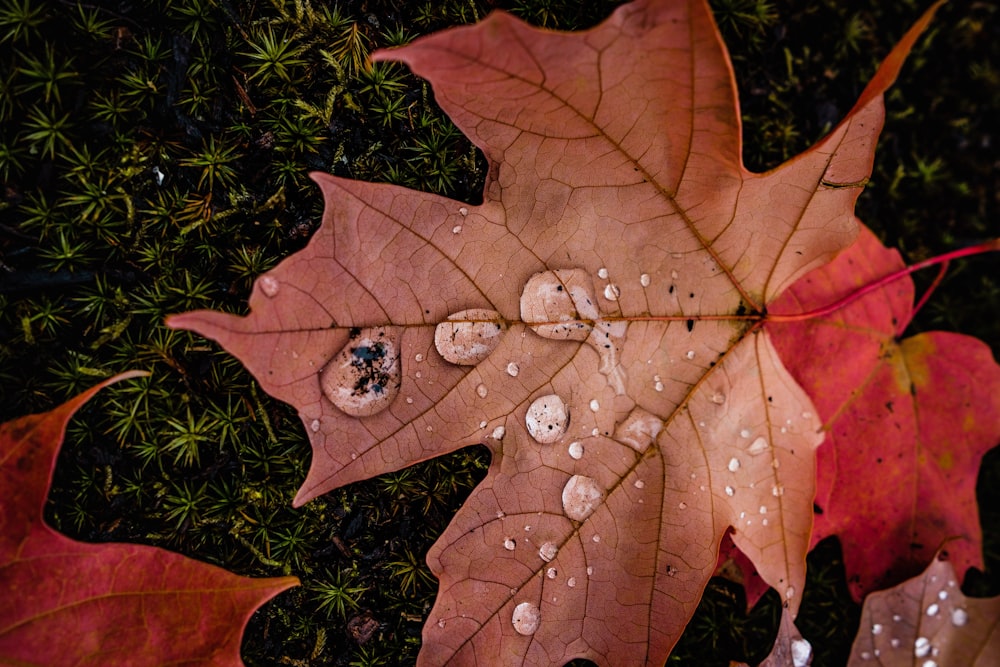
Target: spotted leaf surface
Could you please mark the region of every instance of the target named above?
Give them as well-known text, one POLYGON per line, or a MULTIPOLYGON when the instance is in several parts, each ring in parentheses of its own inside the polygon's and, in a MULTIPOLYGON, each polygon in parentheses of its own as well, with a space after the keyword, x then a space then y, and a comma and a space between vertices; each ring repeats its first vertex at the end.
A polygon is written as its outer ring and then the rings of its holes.
POLYGON ((960 590, 955 570, 947 559, 936 557, 920 575, 890 589, 871 594, 865 599, 859 632, 853 644, 849 663, 850 667, 877 665, 888 667, 944 667, 954 665, 973 667, 987 667, 1000 663, 1000 597, 985 599, 966 598, 960 590))
POLYGON ((497 12, 478 25, 439 33, 374 58, 401 60, 432 84, 436 100, 492 163, 482 206, 473 206, 392 186, 314 175, 327 200, 323 223, 306 248, 257 281, 246 318, 202 311, 173 317, 169 323, 213 338, 242 360, 270 394, 297 406, 315 448, 312 467, 295 501, 299 504, 336 487, 481 442, 493 452, 490 470, 427 557, 441 589, 425 626, 421 664, 552 665, 577 657, 620 664, 661 665, 699 602, 726 530, 795 614, 800 601, 812 519, 815 449, 822 440, 815 406, 782 365, 767 331, 765 308, 799 278, 850 245, 857 233, 852 207, 871 166, 883 115, 882 97, 920 29, 913 30, 887 60, 846 119, 812 149, 767 174, 749 173, 741 163, 739 114, 730 63, 706 3, 701 0, 646 0, 623 6, 596 29, 571 35, 542 31, 497 12))
POLYGON ((102 386, 136 374, 125 374, 95 387, 50 412, 22 418, 0 425, 0 590, 4 590, 4 602, 0 607, 0 665, 84 665, 191 664, 221 666, 241 666, 240 647, 243 627, 255 609, 277 593, 296 584, 296 578, 248 579, 158 548, 127 544, 85 544, 61 535, 45 524, 41 515, 68 418, 102 386))
MULTIPOLYGON (((894 282, 829 315, 797 323, 773 325, 771 331, 783 361, 813 399, 827 430, 827 443, 818 451, 817 504, 822 513, 816 516, 813 544, 831 535, 840 536, 850 590, 857 601, 871 591, 893 585, 920 573, 943 543, 953 537, 965 538, 949 545, 950 562, 962 578, 969 566, 983 567, 975 484, 981 457, 1000 440, 1000 369, 986 344, 969 336, 934 331, 899 340, 912 315, 913 283, 908 277, 894 282)), ((866 228, 855 245, 831 263, 798 282, 772 309, 773 313, 810 311, 904 267, 898 253, 884 247, 866 228)))

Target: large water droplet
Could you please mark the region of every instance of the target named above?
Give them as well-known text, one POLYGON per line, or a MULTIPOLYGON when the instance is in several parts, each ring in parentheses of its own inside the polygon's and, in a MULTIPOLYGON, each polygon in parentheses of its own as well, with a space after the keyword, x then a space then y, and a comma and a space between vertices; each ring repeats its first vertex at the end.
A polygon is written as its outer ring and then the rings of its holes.
POLYGON ((536 605, 530 602, 522 602, 515 607, 512 616, 512 624, 516 632, 522 635, 529 636, 536 632, 540 624, 540 610, 536 605))
POLYGON ((615 428, 614 439, 628 445, 639 452, 644 452, 657 438, 663 427, 663 420, 649 412, 638 407, 633 409, 625 419, 615 428))
POLYGON ((617 301, 620 296, 620 290, 616 284, 610 283, 605 286, 604 291, 604 295, 607 300, 613 301, 617 301))
POLYGON ((485 309, 469 309, 449 315, 447 320, 437 325, 434 340, 436 348, 444 359, 457 365, 474 365, 484 360, 499 344, 506 326, 501 315, 496 311, 485 309))
POLYGON ((559 396, 551 394, 534 400, 526 412, 525 420, 528 432, 535 440, 542 444, 551 444, 562 437, 569 422, 568 408, 559 396))
POLYGON ((603 502, 604 493, 595 480, 589 477, 574 474, 567 482, 562 493, 562 502, 564 511, 569 518, 578 521, 583 521, 603 502))
POLYGON ((272 298, 278 294, 280 287, 280 283, 276 278, 266 275, 259 278, 258 283, 262 291, 267 297, 272 298))
POLYGON ((809 663, 811 656, 811 644, 803 638, 796 638, 791 641, 791 650, 793 667, 806 667, 809 663))
POLYGON ((362 417, 373 415, 387 408, 399 392, 402 375, 398 343, 398 330, 385 327, 374 327, 357 330, 345 346, 333 358, 320 374, 320 384, 325 395, 335 406, 348 415, 362 417))
POLYGON ((521 318, 539 335, 549 339, 582 341, 588 337, 599 312, 592 297, 592 282, 588 274, 581 269, 564 269, 544 272, 533 275, 526 283, 520 299, 521 318))

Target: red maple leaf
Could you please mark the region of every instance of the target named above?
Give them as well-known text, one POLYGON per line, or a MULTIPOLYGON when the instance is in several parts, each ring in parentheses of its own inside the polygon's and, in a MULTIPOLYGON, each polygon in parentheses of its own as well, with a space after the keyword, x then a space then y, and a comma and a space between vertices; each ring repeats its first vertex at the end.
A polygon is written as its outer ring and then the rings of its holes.
POLYGON ((104 382, 47 413, 24 417, 0 425, 0 590, 4 590, 4 601, 0 608, 0 663, 7 665, 69 666, 146 665, 241 665, 240 648, 243 627, 255 609, 277 593, 299 583, 295 577, 251 579, 154 547, 126 544, 88 544, 73 540, 45 525, 42 514, 56 459, 68 420, 99 388, 140 373, 126 373, 104 382))

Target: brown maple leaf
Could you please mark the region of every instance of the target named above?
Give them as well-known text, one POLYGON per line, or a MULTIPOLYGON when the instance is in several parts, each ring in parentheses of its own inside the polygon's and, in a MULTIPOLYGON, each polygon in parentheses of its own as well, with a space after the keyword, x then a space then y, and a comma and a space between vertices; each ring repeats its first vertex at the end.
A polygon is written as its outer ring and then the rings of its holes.
POLYGON ((727 530, 794 614, 801 597, 811 524, 819 422, 809 399, 783 367, 765 329, 766 307, 801 275, 827 262, 855 238, 854 203, 871 169, 875 141, 883 120, 882 97, 929 15, 891 53, 846 119, 812 149, 764 175, 751 173, 742 166, 739 115, 731 66, 705 1, 646 1, 623 6, 598 28, 573 35, 536 30, 500 12, 475 26, 447 31, 375 57, 401 60, 432 84, 439 104, 491 161, 483 205, 471 206, 402 188, 315 175, 327 201, 324 222, 307 247, 256 281, 247 318, 201 311, 170 318, 170 324, 212 337, 243 361, 270 394, 297 406, 315 447, 311 470, 295 501, 299 504, 337 487, 482 441, 493 453, 490 471, 427 557, 441 588, 425 630, 421 663, 557 665, 577 656, 623 664, 662 664, 693 612, 715 565, 720 539, 727 530))

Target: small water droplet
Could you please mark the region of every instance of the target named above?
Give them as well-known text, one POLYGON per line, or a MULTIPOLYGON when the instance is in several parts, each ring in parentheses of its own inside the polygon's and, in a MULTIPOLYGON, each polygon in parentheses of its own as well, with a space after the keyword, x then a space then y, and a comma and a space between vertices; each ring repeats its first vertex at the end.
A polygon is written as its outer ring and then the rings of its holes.
POLYGON ((496 427, 491 434, 493 439, 498 440, 502 440, 505 435, 505 427, 501 425, 496 427))
POLYGON ((371 416, 387 408, 398 394, 402 379, 402 374, 396 330, 384 327, 363 328, 355 334, 320 373, 320 384, 324 394, 336 407, 346 414, 357 417, 371 416))
POLYGON ((731 497, 734 496, 735 492, 734 488, 731 486, 727 486, 726 485, 725 490, 726 495, 731 497))
POLYGON ((924 661, 921 666, 922 667, 938 667, 937 662, 934 660, 930 659, 925 661, 924 661))
POLYGON ((862 660, 866 660, 866 661, 871 659, 872 655, 869 651, 865 651, 861 652, 860 657, 862 660))
POLYGON ((620 290, 616 284, 610 283, 605 286, 604 291, 604 295, 607 300, 613 301, 617 301, 620 296, 620 290))
POLYGON ((484 421, 480 421, 479 426, 480 429, 485 429, 488 423, 487 421, 483 420, 484 421))
POLYGON ((776 484, 772 486, 772 495, 776 497, 781 497, 784 493, 784 488, 782 484, 776 484))
POLYGON ((459 208, 459 212, 463 217, 468 215, 469 211, 469 209, 468 208, 463 206, 459 208))
POLYGON ((951 613, 951 621, 954 626, 959 627, 966 625, 968 621, 968 614, 966 610, 962 608, 954 608, 951 613))
POLYGON ((529 407, 525 416, 525 421, 529 434, 538 442, 542 444, 552 444, 562 437, 569 422, 569 413, 567 407, 561 398, 555 394, 551 394, 535 399, 529 407))
MULTIPOLYGON (((763 526, 767 526, 769 525, 769 521, 767 518, 763 518, 765 519, 762 519, 762 524, 763 526)), ((749 520, 748 523, 749 525, 749 520)))
POLYGON ((677 270, 672 270, 671 273, 671 277, 673 280, 677 280, 679 276, 677 270))
POLYGON ((640 284, 644 287, 648 287, 651 283, 651 279, 650 274, 644 273, 640 275, 640 284))
POLYGON ((791 641, 791 650, 793 667, 806 667, 809 663, 811 656, 811 646, 809 642, 803 638, 796 638, 791 641))
POLYGON ((898 623, 902 620, 902 616, 898 614, 894 614, 892 618, 893 621, 898 623))
POLYGON ((412 397, 406 397, 405 402, 408 404, 413 404, 414 400, 412 397))
POLYGON ((421 353, 417 353, 414 358, 417 363, 422 362, 424 359, 424 355, 421 353))
POLYGON ((943 601, 947 599, 948 597, 948 592, 943 590, 938 592, 938 598, 943 601))
POLYGON ((594 572, 594 568, 592 566, 588 566, 586 570, 588 576, 592 576, 594 572))
POLYGON ((667 565, 666 568, 666 575, 672 578, 675 577, 678 571, 673 565, 667 565))
POLYGON ((592 412, 597 412, 600 408, 599 400, 593 399, 589 402, 589 406, 592 412))
POLYGON ((919 637, 915 640, 914 647, 914 656, 920 658, 929 655, 931 650, 930 640, 926 637, 919 637))
POLYGON ((457 365, 475 365, 486 359, 499 344, 507 327, 502 317, 497 311, 485 309, 468 309, 449 315, 447 320, 438 324, 435 330, 434 342, 437 350, 445 360, 457 365))
POLYGON ((811 419, 812 417, 813 416, 811 412, 805 411, 801 413, 801 417, 804 419, 811 419))
POLYGON ((883 626, 878 623, 872 624, 871 631, 872 635, 877 635, 881 634, 883 630, 883 626))
POLYGON ((536 605, 530 602, 522 602, 515 607, 512 616, 512 624, 516 632, 522 635, 529 636, 534 634, 540 625, 540 610, 536 605))
POLYGON ((567 586, 571 588, 575 587, 576 583, 576 581, 575 577, 569 577, 566 582, 567 586))
POLYGON ((584 447, 579 441, 575 441, 569 444, 568 451, 569 455, 574 459, 578 460, 582 458, 584 451, 584 447))
POLYGON ((890 646, 893 648, 898 648, 902 644, 901 643, 900 639, 896 638, 892 638, 890 641, 890 646))
POLYGON ((574 475, 567 481, 562 493, 562 503, 565 514, 571 519, 578 521, 583 521, 604 501, 604 492, 593 478, 580 475, 574 475))
POLYGON ((684 510, 688 507, 687 503, 683 502, 681 502, 678 504, 678 508, 682 510, 684 510))
POLYGON ((734 473, 739 470, 740 466, 740 461, 734 457, 729 460, 728 466, 728 470, 734 473))
POLYGON ((455 225, 452 229, 452 233, 456 235, 462 232, 462 225, 455 225))
POLYGON ((664 389, 664 385, 662 381, 656 380, 654 386, 654 390, 658 392, 662 392, 664 389))
POLYGON ((600 535, 595 534, 594 536, 593 534, 592 540, 594 543, 598 543, 601 542, 601 538, 600 535))
POLYGON ((765 505, 761 505, 759 508, 759 513, 762 514, 766 514, 767 512, 767 506, 765 505))
POLYGON ((511 377, 516 377, 519 372, 519 365, 515 362, 511 362, 507 364, 506 371, 511 377))
POLYGON ((259 278, 258 282, 262 291, 267 297, 272 298, 276 296, 280 289, 280 284, 278 280, 270 276, 265 275, 259 278))
POLYGON ((509 551, 513 551, 516 547, 516 541, 510 537, 506 537, 504 541, 504 548, 509 551))
POLYGON ((476 389, 477 395, 481 398, 486 398, 488 394, 488 389, 485 384, 479 384, 476 389))
POLYGON ((558 547, 552 542, 544 542, 539 549, 539 555, 542 560, 546 562, 550 562, 555 558, 558 553, 558 547))
POLYGON ((936 602, 927 607, 926 612, 927 616, 936 616, 939 611, 939 606, 936 602))
POLYGON ((795 596, 796 591, 795 588, 790 586, 786 589, 785 594, 786 599, 790 599, 795 596))
POLYGON ((437 622, 437 626, 442 629, 446 627, 446 621, 444 618, 440 618, 437 622))
POLYGON ((602 279, 607 279, 609 275, 607 268, 603 267, 601 267, 598 271, 598 277, 602 279))
POLYGON ((685 358, 689 360, 693 360, 694 359, 696 355, 694 350, 690 350, 685 353, 685 358))
POLYGON ((319 431, 321 425, 319 420, 317 419, 313 419, 310 425, 311 430, 315 433, 319 431))
POLYGON ((747 450, 750 454, 755 456, 761 454, 769 449, 769 442, 763 437, 757 437, 751 444, 747 450))
POLYGON ((710 399, 712 403, 720 405, 724 404, 726 400, 726 395, 720 392, 717 392, 712 395, 711 399, 710 399))
POLYGON ((547 569, 546 575, 548 579, 555 579, 558 575, 558 571, 556 567, 551 567, 547 569))
POLYGON ((750 437, 752 433, 749 429, 742 429, 739 433, 740 437, 745 438, 745 439, 750 437))
POLYGON ((645 484, 643 480, 636 480, 634 483, 635 488, 640 489, 644 488, 645 484))

